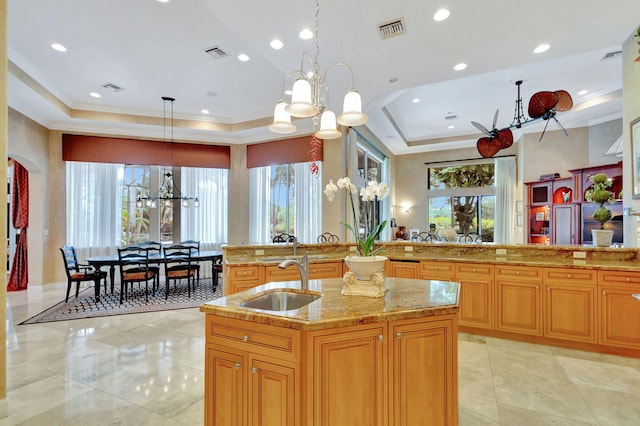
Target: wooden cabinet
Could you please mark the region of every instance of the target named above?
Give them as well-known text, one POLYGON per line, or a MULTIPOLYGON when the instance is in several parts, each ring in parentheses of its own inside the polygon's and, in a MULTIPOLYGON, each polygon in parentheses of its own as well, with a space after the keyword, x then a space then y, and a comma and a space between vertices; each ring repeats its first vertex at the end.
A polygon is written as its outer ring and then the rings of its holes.
POLYGON ((454 263, 448 262, 436 262, 422 261, 421 264, 420 274, 420 278, 424 279, 446 281, 454 281, 455 273, 455 268, 454 263))
POLYGON ((494 266, 489 264, 456 263, 455 278, 460 284, 460 291, 459 324, 472 327, 483 328, 489 329, 494 328, 494 297, 493 293, 494 281, 494 266))
POLYGON ((308 364, 316 367, 310 370, 311 378, 306 384, 306 394, 314 396, 308 401, 307 412, 312 413, 313 420, 308 423, 316 426, 333 425, 354 425, 358 424, 376 426, 385 425, 386 405, 385 377, 387 372, 385 350, 385 323, 378 323, 370 325, 328 329, 309 333, 308 364))
POLYGON ((551 203, 552 187, 552 181, 541 181, 539 182, 530 182, 526 184, 528 188, 528 201, 530 206, 539 205, 547 205, 551 203))
POLYGON ((334 262, 311 263, 309 267, 309 279, 339 278, 343 276, 342 267, 343 261, 336 261, 334 262))
POLYGON ((256 265, 243 266, 227 265, 226 268, 224 282, 223 282, 225 289, 225 294, 231 294, 251 288, 264 283, 264 268, 260 266, 256 265))
POLYGON ((541 302, 542 268, 533 267, 496 265, 495 271, 497 316, 496 321, 496 328, 500 330, 538 336, 542 336, 542 307, 541 302))
POLYGON ((580 214, 579 205, 575 204, 560 204, 552 206, 552 214, 553 220, 551 224, 551 231, 552 235, 551 240, 551 244, 566 245, 571 245, 578 244, 580 240, 580 214))
POLYGON ((415 279, 419 278, 420 272, 420 263, 417 261, 412 262, 410 261, 397 261, 393 260, 389 262, 389 271, 388 275, 392 277, 415 279))
POLYGON ((300 331, 276 327, 228 318, 207 315, 206 324, 207 335, 205 373, 205 425, 293 425, 300 424, 301 414, 301 404, 299 394, 301 389, 299 360, 301 355, 300 331))
POLYGON ((576 244, 580 243, 580 204, 574 204, 575 198, 575 178, 562 178, 549 181, 533 182, 527 183, 528 201, 527 239, 530 244, 557 244, 561 245, 576 244))
POLYGON ((596 297, 595 299, 597 277, 596 270, 555 268, 543 268, 544 314, 544 336, 554 338, 593 343, 597 342, 596 323, 596 297))
POLYGON ((407 320, 390 324, 389 335, 390 345, 389 400, 394 402, 389 409, 390 425, 404 426, 419 425, 457 425, 457 348, 452 343, 456 336, 453 320, 434 321, 430 322, 407 320))
POLYGON ((609 345, 640 350, 640 303, 630 295, 640 293, 640 273, 636 272, 604 271, 599 271, 598 283, 600 320, 599 335, 599 343, 609 345))

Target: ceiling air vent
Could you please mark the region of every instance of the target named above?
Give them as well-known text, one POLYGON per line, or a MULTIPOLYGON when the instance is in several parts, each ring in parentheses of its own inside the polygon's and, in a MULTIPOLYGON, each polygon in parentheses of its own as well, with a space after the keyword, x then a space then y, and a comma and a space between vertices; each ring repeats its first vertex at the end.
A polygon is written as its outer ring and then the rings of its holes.
POLYGON ((453 120, 457 119, 457 115, 447 115, 449 116, 445 116, 445 120, 453 120))
POLYGON ((215 59, 219 59, 228 56, 228 53, 221 48, 221 47, 216 45, 212 47, 205 49, 205 52, 215 59))
POLYGON ((404 34, 406 31, 403 18, 394 20, 379 25, 378 28, 381 39, 386 39, 404 34))
POLYGON ((124 90, 124 88, 115 84, 111 83, 106 83, 101 86, 104 88, 110 90, 114 92, 118 92, 124 90))
POLYGON ((622 56, 622 51, 612 51, 614 52, 609 52, 604 55, 601 59, 601 61, 606 61, 618 58, 622 56))

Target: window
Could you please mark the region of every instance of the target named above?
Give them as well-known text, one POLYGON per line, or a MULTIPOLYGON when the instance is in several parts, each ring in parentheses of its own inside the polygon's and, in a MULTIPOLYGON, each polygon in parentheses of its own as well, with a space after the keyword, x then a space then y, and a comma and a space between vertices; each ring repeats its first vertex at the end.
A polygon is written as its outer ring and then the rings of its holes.
POLYGON ((250 168, 250 237, 251 243, 265 244, 271 242, 274 236, 283 233, 294 235, 301 242, 311 243, 316 241, 317 236, 321 234, 321 213, 322 192, 321 177, 321 162, 317 163, 320 168, 317 175, 310 173, 310 162, 250 168))
MULTIPOLYGON (((380 182, 385 180, 384 171, 386 164, 386 158, 380 155, 376 155, 364 144, 358 143, 356 150, 357 154, 357 175, 355 183, 358 190, 366 186, 369 181, 373 181, 380 182)), ((384 210, 383 205, 388 200, 378 201, 377 198, 374 202, 369 203, 370 211, 365 213, 364 209, 365 207, 364 203, 359 203, 359 223, 361 224, 360 235, 364 234, 364 224, 367 217, 369 218, 369 229, 374 230, 384 218, 382 213, 384 210)))
POLYGON ((436 223, 436 228, 444 226, 451 226, 460 234, 479 234, 485 242, 494 241, 495 191, 494 184, 495 180, 494 163, 486 163, 433 167, 427 168, 427 180, 428 184, 427 197, 428 212, 427 223, 436 223))

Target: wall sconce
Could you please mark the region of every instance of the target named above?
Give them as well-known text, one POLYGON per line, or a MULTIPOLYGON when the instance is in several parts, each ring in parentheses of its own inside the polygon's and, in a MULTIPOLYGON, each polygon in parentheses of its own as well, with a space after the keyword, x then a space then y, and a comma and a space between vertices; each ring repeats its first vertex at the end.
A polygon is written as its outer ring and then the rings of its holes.
POLYGON ((407 213, 411 210, 413 206, 408 203, 403 203, 402 202, 401 207, 403 213, 407 213))

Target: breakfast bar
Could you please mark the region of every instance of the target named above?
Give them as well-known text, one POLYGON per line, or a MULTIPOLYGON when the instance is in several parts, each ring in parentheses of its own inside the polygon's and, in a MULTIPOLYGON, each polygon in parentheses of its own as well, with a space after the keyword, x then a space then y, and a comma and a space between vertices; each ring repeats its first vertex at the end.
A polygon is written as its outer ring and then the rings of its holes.
POLYGON ((457 424, 458 409, 457 390, 457 321, 459 285, 453 282, 396 278, 386 278, 385 283, 389 289, 385 297, 341 296, 342 278, 309 280, 308 290, 301 290, 299 281, 268 283, 206 303, 199 308, 206 316, 205 401, 205 425, 237 425, 260 419, 263 424, 304 425, 365 425, 418 424, 443 425, 457 424))

